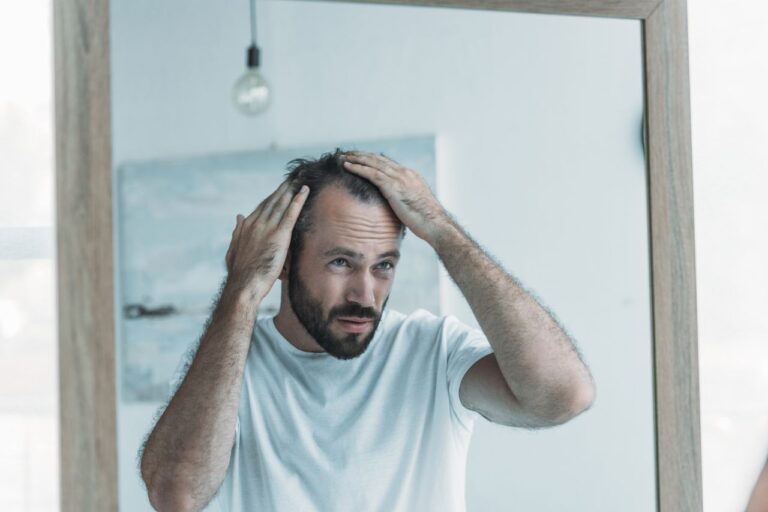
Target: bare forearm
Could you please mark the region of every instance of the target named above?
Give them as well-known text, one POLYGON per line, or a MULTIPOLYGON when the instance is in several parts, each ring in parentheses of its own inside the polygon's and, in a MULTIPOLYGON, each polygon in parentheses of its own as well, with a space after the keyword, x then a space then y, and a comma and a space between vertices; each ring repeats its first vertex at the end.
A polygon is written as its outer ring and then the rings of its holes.
POLYGON ((223 290, 188 372, 148 439, 142 458, 141 469, 151 498, 160 503, 183 503, 195 510, 204 505, 215 492, 225 473, 229 463, 244 368, 258 305, 232 286, 227 284, 223 290))
POLYGON ((436 238, 431 242, 450 275, 462 291, 494 351, 501 371, 510 389, 524 408, 536 414, 552 418, 566 414, 576 406, 590 400, 594 387, 591 375, 568 336, 555 320, 519 283, 484 252, 452 218, 442 226, 436 238))

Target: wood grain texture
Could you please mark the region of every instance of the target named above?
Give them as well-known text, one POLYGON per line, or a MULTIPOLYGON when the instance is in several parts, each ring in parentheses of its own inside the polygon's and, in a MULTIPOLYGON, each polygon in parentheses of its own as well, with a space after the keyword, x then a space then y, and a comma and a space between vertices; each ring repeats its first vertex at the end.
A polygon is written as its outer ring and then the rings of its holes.
POLYGON ((666 0, 644 21, 649 158, 649 190, 651 239, 657 441, 658 489, 659 511, 664 512, 701 512, 703 506, 702 487, 695 264, 692 173, 687 24, 686 0, 666 0))
POLYGON ((637 19, 645 19, 657 6, 661 0, 512 0, 333 0, 350 3, 359 3, 457 8, 479 10, 508 11, 545 14, 578 15, 594 17, 603 17, 637 19))
POLYGON ((56 0, 54 5, 55 116, 57 259, 59 328, 61 511, 117 511, 117 470, 112 237, 111 156, 108 8, 108 0, 56 0))

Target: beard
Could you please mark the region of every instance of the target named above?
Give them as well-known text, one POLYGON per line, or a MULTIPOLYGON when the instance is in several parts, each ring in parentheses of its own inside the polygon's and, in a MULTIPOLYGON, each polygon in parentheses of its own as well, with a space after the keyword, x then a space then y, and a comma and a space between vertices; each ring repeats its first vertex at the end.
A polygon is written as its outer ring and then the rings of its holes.
POLYGON ((324 318, 321 302, 314 297, 299 276, 298 266, 292 265, 288 281, 288 295, 291 306, 297 318, 306 330, 327 353, 340 360, 349 360, 359 356, 365 352, 376 331, 389 298, 385 299, 381 311, 377 312, 374 308, 367 308, 355 303, 346 303, 333 307, 324 318), (331 329, 332 322, 339 316, 344 317, 356 317, 373 319, 369 333, 347 333, 343 335, 335 335, 331 329))

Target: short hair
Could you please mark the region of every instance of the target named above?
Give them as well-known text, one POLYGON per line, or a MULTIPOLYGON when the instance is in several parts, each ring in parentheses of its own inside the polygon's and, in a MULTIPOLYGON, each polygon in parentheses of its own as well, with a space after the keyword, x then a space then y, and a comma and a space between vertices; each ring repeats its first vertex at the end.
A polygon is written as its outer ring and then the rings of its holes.
MULTIPOLYGON (((314 224, 313 213, 317 198, 321 191, 331 186, 339 186, 355 198, 367 203, 377 203, 389 206, 388 202, 376 185, 364 178, 348 171, 344 168, 340 157, 346 152, 337 147, 333 153, 324 153, 318 159, 296 158, 288 162, 287 166, 286 179, 290 181, 294 194, 305 184, 309 187, 310 193, 305 202, 295 224, 292 234, 289 250, 291 261, 295 262, 303 247, 305 234, 311 230, 314 224)), ((405 225, 400 221, 400 240, 405 236, 405 225)))

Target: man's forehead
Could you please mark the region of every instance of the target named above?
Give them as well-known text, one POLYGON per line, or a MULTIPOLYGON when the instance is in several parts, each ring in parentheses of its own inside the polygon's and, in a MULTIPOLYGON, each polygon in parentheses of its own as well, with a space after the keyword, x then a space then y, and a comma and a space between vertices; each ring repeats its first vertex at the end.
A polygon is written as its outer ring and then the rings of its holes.
POLYGON ((331 187, 321 192, 312 213, 316 232, 324 237, 346 239, 351 242, 356 240, 363 241, 393 241, 400 238, 401 230, 401 223, 389 206, 377 201, 366 202, 356 198, 344 190, 337 187, 331 187))

